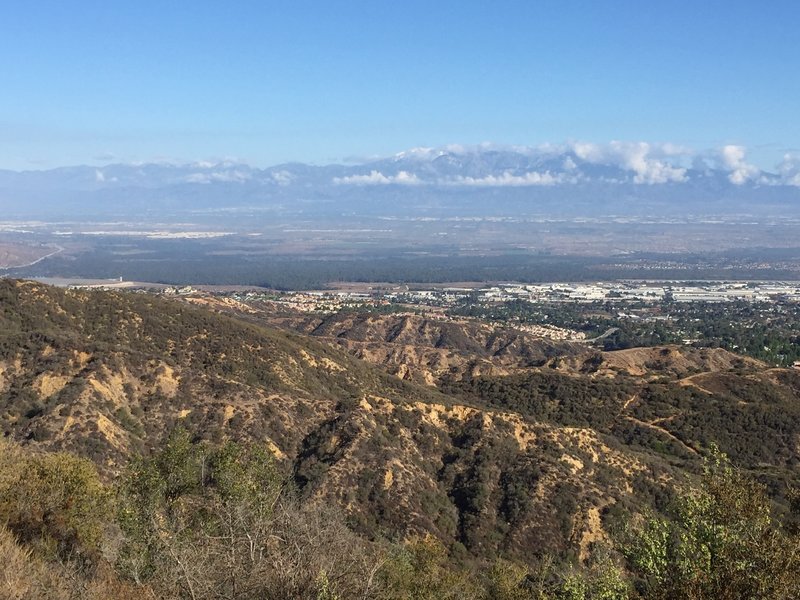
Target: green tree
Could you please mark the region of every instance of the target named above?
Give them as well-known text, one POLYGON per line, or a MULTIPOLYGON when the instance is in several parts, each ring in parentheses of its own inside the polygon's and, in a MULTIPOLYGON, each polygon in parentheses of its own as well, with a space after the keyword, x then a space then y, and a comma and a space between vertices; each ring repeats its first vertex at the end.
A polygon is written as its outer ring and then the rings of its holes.
POLYGON ((529 572, 527 567, 505 560, 496 560, 489 572, 485 598, 495 600, 528 600, 534 597, 527 583, 529 572))
POLYGON ((169 437, 161 451, 152 458, 134 460, 119 486, 119 519, 126 541, 120 554, 119 566, 138 583, 158 575, 163 581, 173 580, 178 583, 179 592, 192 598, 214 595, 218 597, 239 597, 243 582, 262 561, 269 533, 270 517, 281 492, 283 482, 269 453, 255 445, 244 446, 230 443, 215 449, 193 442, 188 432, 179 428, 169 437))
POLYGON ((95 562, 99 557, 104 534, 110 523, 113 513, 112 496, 102 484, 96 469, 90 461, 64 453, 32 453, 0 440, 0 523, 4 523, 21 542, 35 548, 45 557, 95 562))
POLYGON ((441 542, 432 535, 428 534, 422 537, 414 537, 397 549, 384 566, 381 573, 384 592, 381 597, 387 600, 443 600, 456 598, 466 600, 480 598, 482 590, 467 570, 458 569, 449 561, 447 550, 441 542))
POLYGON ((714 449, 706 467, 701 488, 684 494, 674 508, 671 520, 661 517, 651 517, 645 520, 639 533, 626 539, 621 549, 626 555, 640 593, 646 598, 699 600, 770 599, 787 599, 800 597, 800 539, 787 531, 772 517, 770 503, 763 486, 748 477, 729 463, 726 457, 714 449))
POLYGON ((377 589, 375 574, 383 559, 379 548, 370 546, 344 525, 342 517, 331 508, 297 501, 268 451, 258 444, 227 443, 217 448, 194 442, 186 431, 178 430, 171 435, 160 452, 151 458, 135 460, 120 484, 119 520, 126 539, 117 565, 129 578, 152 585, 163 597, 200 599, 313 598, 328 600, 354 597, 373 598, 377 589))

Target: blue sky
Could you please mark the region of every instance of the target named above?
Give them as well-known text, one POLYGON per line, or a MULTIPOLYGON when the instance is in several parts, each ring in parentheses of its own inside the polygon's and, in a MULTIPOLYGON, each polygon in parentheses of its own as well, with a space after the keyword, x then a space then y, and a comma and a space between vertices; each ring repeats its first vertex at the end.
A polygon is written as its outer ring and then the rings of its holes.
POLYGON ((0 168, 27 169, 76 164, 160 160, 185 161, 233 157, 260 166, 293 160, 320 163, 391 154, 410 147, 488 142, 529 145, 576 140, 599 143, 613 140, 671 142, 702 150, 729 144, 745 145, 750 160, 768 169, 800 146, 800 2, 794 1, 590 1, 410 1, 170 2, 43 2, 28 0, 0 4, 0 168))

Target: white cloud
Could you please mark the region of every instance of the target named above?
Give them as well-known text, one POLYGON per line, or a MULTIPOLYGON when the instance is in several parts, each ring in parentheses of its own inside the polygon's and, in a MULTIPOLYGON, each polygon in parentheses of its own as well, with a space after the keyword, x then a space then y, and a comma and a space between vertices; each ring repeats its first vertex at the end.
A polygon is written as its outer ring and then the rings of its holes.
POLYGON ((596 144, 581 142, 572 143, 572 151, 580 158, 589 162, 619 167, 634 172, 633 182, 639 184, 657 184, 671 182, 682 182, 686 180, 686 168, 673 164, 669 159, 686 156, 691 153, 688 149, 671 144, 652 145, 645 142, 629 142, 613 141, 608 144, 596 144))
POLYGON ((468 147, 461 144, 449 144, 444 147, 444 151, 451 153, 458 154, 463 154, 469 151, 468 147))
POLYGON ((294 180, 294 176, 289 172, 285 170, 272 172, 271 176, 272 180, 277 184, 283 186, 289 185, 294 180))
MULTIPOLYGON (((206 170, 213 169, 229 169, 242 166, 242 161, 235 157, 224 157, 220 158, 215 158, 196 160, 185 165, 185 166, 193 168, 206 170)), ((176 164, 180 164, 179 160, 176 164)))
POLYGON ((355 175, 343 177, 334 177, 333 183, 339 185, 387 185, 391 184, 414 185, 422 183, 416 175, 403 170, 394 175, 387 176, 376 170, 372 170, 368 175, 355 175))
POLYGON ((451 185, 498 187, 509 186, 513 187, 526 186, 545 186, 554 185, 562 183, 575 183, 575 178, 560 174, 553 175, 548 171, 542 173, 538 172, 529 172, 522 175, 513 175, 511 172, 507 171, 498 176, 490 175, 482 178, 466 177, 459 177, 442 182, 451 185))
POLYGON ((743 146, 733 145, 726 145, 720 149, 720 157, 724 166, 730 169, 734 169, 743 162, 745 155, 745 149, 743 146))
POLYGON ((421 183, 416 175, 405 171, 400 171, 397 175, 392 178, 393 183, 412 184, 416 184, 421 183))
POLYGON ((800 155, 796 155, 788 153, 784 155, 783 160, 777 167, 778 172, 781 178, 781 182, 787 185, 800 186, 800 155))
POLYGON ((107 178, 102 170, 96 168, 95 174, 95 178, 96 182, 100 183, 111 182, 117 182, 119 178, 115 177, 107 178))
POLYGON ((426 160, 438 157, 444 154, 445 150, 441 148, 425 147, 417 147, 395 154, 394 158, 398 160, 410 158, 421 159, 426 160))
POLYGON ((425 160, 432 160, 440 157, 446 154, 465 155, 473 153, 492 151, 510 151, 522 154, 532 154, 539 153, 539 147, 533 148, 529 146, 501 144, 490 142, 483 142, 476 144, 451 144, 435 147, 417 147, 397 153, 392 158, 395 160, 410 159, 425 160))
POLYGON ((670 157, 677 157, 690 156, 694 154, 694 151, 689 147, 677 144, 667 142, 667 143, 658 144, 653 149, 653 153, 656 155, 661 155, 670 157))
POLYGON ((205 160, 201 160, 195 162, 190 165, 193 167, 203 169, 210 169, 218 166, 218 162, 205 160))
POLYGON ((576 142, 572 144, 572 151, 580 158, 592 162, 599 162, 605 158, 605 154, 603 151, 603 146, 590 143, 576 142))
POLYGON ((184 180, 189 183, 193 183, 208 184, 214 182, 238 182, 240 183, 251 179, 251 175, 245 171, 235 170, 230 170, 226 171, 216 171, 208 173, 194 173, 185 177, 184 180))
POLYGON ((745 161, 746 150, 743 146, 735 145, 727 145, 721 148, 719 155, 720 161, 723 167, 730 171, 728 178, 734 185, 742 185, 748 181, 757 179, 761 173, 759 168, 745 161))

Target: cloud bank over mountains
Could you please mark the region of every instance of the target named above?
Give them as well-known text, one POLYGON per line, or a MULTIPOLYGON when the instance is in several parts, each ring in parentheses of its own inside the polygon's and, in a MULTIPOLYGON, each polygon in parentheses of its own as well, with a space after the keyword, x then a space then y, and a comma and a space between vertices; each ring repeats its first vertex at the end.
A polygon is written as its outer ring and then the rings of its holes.
MULTIPOLYGON (((698 151, 688 147, 669 143, 613 141, 606 143, 572 142, 531 146, 506 146, 486 143, 474 146, 453 145, 414 148, 389 157, 354 163, 318 166, 293 163, 260 169, 235 161, 200 161, 184 164, 162 162, 112 165, 93 169, 92 182, 99 186, 201 184, 229 184, 258 182, 265 185, 292 186, 430 186, 495 188, 510 187, 547 187, 583 184, 628 184, 644 186, 686 184, 709 178, 723 178, 732 185, 800 186, 800 154, 788 153, 772 172, 764 171, 748 161, 746 148, 739 145, 726 145, 720 148, 698 151)), ((34 179, 34 173, 66 174, 80 167, 26 172, 34 179)), ((2 172, 8 180, 12 172, 2 172)))
POLYGON ((392 184, 415 185, 421 183, 417 176, 407 171, 400 171, 395 175, 387 176, 376 170, 372 170, 368 175, 353 175, 342 177, 333 177, 333 184, 354 184, 361 185, 384 184, 392 184))
POLYGON ((783 161, 779 164, 777 170, 783 180, 787 185, 800 186, 800 154, 796 154, 786 153, 784 157, 783 161))
POLYGON ((743 146, 733 145, 726 145, 721 149, 720 154, 722 165, 729 170, 729 180, 736 185, 741 185, 749 181, 755 180, 760 177, 761 171, 756 166, 747 163, 745 159, 746 151, 743 146))
POLYGON ((527 147, 486 144, 475 146, 450 145, 438 148, 422 147, 398 153, 393 158, 369 162, 369 172, 333 178, 335 185, 422 185, 501 187, 550 186, 595 182, 646 185, 680 183, 714 174, 723 174, 731 184, 739 186, 743 184, 800 186, 800 156, 788 154, 773 172, 766 172, 748 162, 746 148, 739 145, 726 145, 718 149, 696 151, 685 146, 663 143, 613 141, 605 144, 578 142, 527 147), (524 165, 512 160, 505 166, 498 161, 491 172, 450 174, 436 173, 425 165, 461 165, 467 170, 476 168, 474 157, 525 157, 524 165), (398 171, 391 163, 411 166, 398 171), (601 173, 591 167, 607 167, 610 171, 601 173))
POLYGON ((45 171, 0 171, 0 206, 17 216, 86 214, 185 214, 200 211, 272 211, 278 215, 297 210, 306 214, 406 214, 431 215, 484 214, 488 210, 500 214, 686 214, 771 214, 777 218, 800 213, 800 154, 788 152, 772 171, 762 170, 749 160, 746 148, 735 144, 702 151, 667 143, 613 141, 605 144, 574 142, 527 147, 486 144, 475 146, 452 145, 436 148, 414 148, 389 157, 353 164, 315 165, 288 163, 262 169, 232 160, 195 162, 186 164, 150 163, 67 167, 45 171))
POLYGON ((572 151, 580 158, 590 163, 603 164, 628 170, 634 173, 632 181, 638 184, 653 184, 685 181, 687 168, 670 164, 670 159, 675 157, 682 158, 688 155, 688 151, 682 148, 670 144, 654 145, 644 142, 625 142, 613 141, 605 145, 582 143, 573 144, 572 151))

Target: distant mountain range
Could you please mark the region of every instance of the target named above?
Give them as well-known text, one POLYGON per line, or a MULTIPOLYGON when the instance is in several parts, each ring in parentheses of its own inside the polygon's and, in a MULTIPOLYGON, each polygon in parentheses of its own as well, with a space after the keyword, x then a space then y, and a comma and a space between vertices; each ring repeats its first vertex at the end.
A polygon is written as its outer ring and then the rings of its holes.
POLYGON ((356 165, 335 164, 320 166, 292 163, 261 169, 234 162, 200 162, 185 164, 114 164, 101 167, 79 166, 40 171, 0 171, 0 200, 8 217, 148 216, 166 218, 195 211, 250 209, 317 215, 453 216, 543 214, 566 215, 627 214, 719 214, 734 213, 786 215, 800 210, 800 161, 789 156, 771 173, 747 163, 743 147, 727 146, 718 152, 698 156, 671 145, 614 142, 605 145, 579 144, 533 148, 458 147, 420 148, 356 165))

